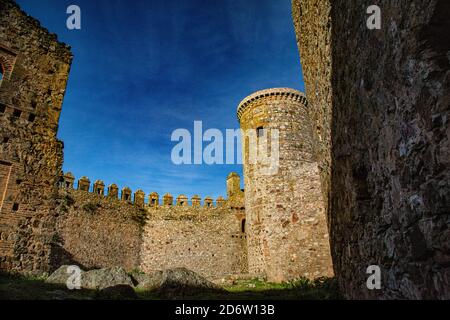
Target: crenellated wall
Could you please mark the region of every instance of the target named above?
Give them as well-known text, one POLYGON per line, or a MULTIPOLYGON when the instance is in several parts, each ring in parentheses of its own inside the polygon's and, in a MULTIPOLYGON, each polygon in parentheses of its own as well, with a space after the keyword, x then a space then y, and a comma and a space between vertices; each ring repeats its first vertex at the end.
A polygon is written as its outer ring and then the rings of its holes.
MULTIPOLYGON (((88 192, 111 199, 117 199, 134 204, 142 208, 163 206, 174 207, 181 206, 183 207, 188 206, 197 207, 203 205, 206 208, 223 207, 227 202, 223 197, 219 196, 215 201, 209 196, 205 197, 202 204, 202 200, 198 195, 194 195, 190 200, 184 195, 179 195, 174 201, 174 197, 169 193, 164 194, 161 203, 159 194, 155 192, 151 192, 146 200, 146 195, 144 191, 140 189, 133 193, 129 187, 123 187, 119 195, 119 187, 114 183, 108 186, 107 191, 105 191, 105 186, 103 180, 96 180, 92 186, 89 177, 83 176, 78 181, 76 190, 88 192)), ((75 188, 74 184, 75 178, 71 172, 68 172, 61 176, 59 184, 60 188, 70 190, 75 188)), ((237 191, 233 190, 230 199, 236 202, 237 206, 243 209, 243 191, 237 191)), ((229 175, 237 176, 238 182, 239 184, 240 178, 236 172, 229 175)))
POLYGON ((211 197, 205 197, 204 201, 196 194, 190 200, 184 195, 179 195, 175 200, 171 194, 165 194, 161 200, 157 193, 151 192, 147 199, 142 189, 134 192, 127 187, 122 188, 120 195, 116 184, 109 185, 106 194, 103 181, 97 180, 92 186, 89 178, 81 176, 75 190, 74 185, 75 177, 69 172, 60 178, 57 230, 57 246, 53 252, 53 264, 55 268, 63 264, 76 264, 86 269, 115 266, 121 266, 128 270, 138 269, 147 272, 176 267, 185 267, 211 279, 219 279, 227 276, 247 273, 247 246, 243 192, 240 188, 240 176, 233 172, 227 179, 228 200, 220 197, 214 202, 211 197))

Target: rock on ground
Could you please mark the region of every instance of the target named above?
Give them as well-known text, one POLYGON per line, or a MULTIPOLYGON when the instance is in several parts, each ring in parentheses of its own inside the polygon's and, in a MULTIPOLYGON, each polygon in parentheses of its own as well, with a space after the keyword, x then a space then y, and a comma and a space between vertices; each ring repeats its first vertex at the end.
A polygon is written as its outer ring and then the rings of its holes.
MULTIPOLYGON (((133 280, 136 284, 135 288, 144 291, 150 292, 161 298, 173 299, 196 296, 203 296, 209 293, 221 293, 225 292, 221 287, 192 271, 185 268, 177 268, 158 271, 151 274, 135 274, 132 279, 122 267, 112 267, 81 272, 81 285, 82 289, 99 290, 99 299, 135 299, 137 296, 133 288, 133 280)), ((64 265, 55 271, 46 281, 48 283, 66 285, 67 280, 71 274, 67 272, 69 266, 64 265)))
MULTIPOLYGON (((130 286, 132 289, 133 284, 130 276, 126 272, 123 268, 119 267, 111 267, 113 268, 108 268, 92 270, 88 271, 81 271, 81 287, 85 289, 102 290, 111 287, 122 285, 130 286)), ((66 285, 68 278, 74 273, 68 273, 68 265, 63 265, 54 272, 47 278, 46 282, 54 284, 66 285)))
POLYGON ((81 279, 82 287, 88 289, 93 289, 100 290, 120 285, 127 285, 132 287, 133 285, 131 278, 122 267, 112 267, 112 268, 98 269, 85 272, 82 274, 81 279))
POLYGON ((67 265, 64 265, 60 267, 55 271, 46 279, 46 283, 66 285, 68 279, 71 275, 71 273, 68 273, 68 268, 71 266, 67 265))
POLYGON ((155 272, 149 275, 140 275, 136 280, 140 283, 135 287, 142 290, 151 291, 160 297, 169 299, 188 296, 201 295, 209 293, 225 292, 222 288, 194 272, 185 268, 174 268, 155 272))

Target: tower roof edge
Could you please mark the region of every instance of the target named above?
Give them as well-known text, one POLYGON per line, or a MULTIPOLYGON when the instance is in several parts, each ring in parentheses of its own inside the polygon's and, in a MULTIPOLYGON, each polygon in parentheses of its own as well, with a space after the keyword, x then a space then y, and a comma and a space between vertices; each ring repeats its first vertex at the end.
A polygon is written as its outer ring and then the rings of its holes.
POLYGON ((272 96, 277 96, 290 97, 294 99, 299 99, 303 101, 303 103, 307 104, 306 95, 302 92, 298 90, 291 88, 269 88, 271 89, 266 89, 255 92, 251 94, 242 100, 239 105, 237 109, 237 116, 240 121, 241 116, 250 104, 255 101, 265 97, 272 96))

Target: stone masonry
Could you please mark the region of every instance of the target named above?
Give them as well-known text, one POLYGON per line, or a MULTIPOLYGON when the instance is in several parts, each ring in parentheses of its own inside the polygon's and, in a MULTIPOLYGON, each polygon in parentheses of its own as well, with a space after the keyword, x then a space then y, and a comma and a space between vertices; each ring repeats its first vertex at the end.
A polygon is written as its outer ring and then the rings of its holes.
POLYGON ((60 187, 59 192, 56 226, 56 234, 53 241, 52 258, 52 270, 62 265, 77 265, 86 270, 97 268, 105 268, 115 266, 120 266, 129 271, 137 269, 140 263, 140 249, 142 242, 142 225, 144 221, 143 213, 140 207, 129 202, 103 196, 96 193, 80 190, 76 190, 70 187, 60 187))
POLYGON ((150 272, 158 270, 176 267, 184 267, 194 271, 212 280, 216 280, 232 276, 246 275, 248 271, 247 262, 247 252, 246 233, 241 224, 245 219, 245 214, 242 210, 232 209, 227 206, 222 207, 216 206, 211 207, 205 206, 194 208, 189 205, 172 207, 162 206, 150 209, 147 221, 143 231, 143 245, 141 251, 141 260, 140 269, 145 272, 150 272))
POLYGON ((72 174, 62 175, 63 145, 55 138, 72 57, 70 49, 25 13, 11 0, 0 0, 0 270, 27 273, 49 272, 64 263, 74 263, 86 268, 121 266, 130 271, 136 268, 149 272, 162 268, 185 267, 213 279, 234 275, 266 276, 269 281, 282 281, 304 276, 312 278, 332 275, 330 253, 341 290, 347 298, 450 298, 450 129, 449 58, 450 2, 445 0, 402 0, 381 2, 382 30, 369 30, 366 26, 368 0, 293 0, 293 14, 305 79, 307 97, 293 89, 271 89, 257 92, 243 100, 238 109, 241 128, 250 134, 243 141, 245 191, 240 189, 240 177, 232 172, 227 178, 227 199, 162 195, 136 190, 82 177, 76 182, 72 174), (366 287, 367 269, 372 264, 381 268, 381 290, 370 290, 366 287), (279 153, 279 161, 274 165, 269 162, 254 163, 253 150, 258 155, 279 153), (279 149, 266 138, 277 132, 279 149))
POLYGON ((248 256, 250 273, 266 275, 269 281, 284 281, 304 276, 309 277, 332 276, 332 268, 328 236, 317 162, 313 152, 312 129, 307 108, 307 102, 303 93, 292 89, 281 88, 259 91, 244 99, 238 107, 238 117, 244 133, 243 144, 245 191, 245 205, 248 224, 248 256), (256 152, 260 155, 274 153, 275 149, 279 149, 279 162, 272 166, 260 156, 256 159, 251 154, 256 152), (276 144, 276 132, 278 132, 278 148, 276 144))
POLYGON ((77 189, 74 188, 74 176, 70 173, 66 173, 61 180, 58 201, 55 244, 52 253, 52 261, 55 268, 64 264, 75 264, 85 269, 120 266, 129 271, 138 269, 148 273, 167 268, 185 267, 213 280, 248 274, 247 251, 247 243, 243 194, 240 188, 240 176, 236 173, 231 173, 227 179, 227 192, 229 199, 218 198, 215 202, 208 196, 203 200, 197 195, 190 200, 184 195, 178 196, 176 203, 172 195, 166 194, 162 203, 157 193, 151 192, 146 202, 144 193, 141 189, 133 193, 128 187, 124 187, 119 197, 116 184, 108 186, 108 195, 102 192, 103 181, 98 180, 91 186, 89 178, 83 177, 78 180, 77 189))
POLYGON ((59 117, 72 58, 69 47, 57 41, 56 36, 40 26, 38 21, 28 16, 12 1, 0 0, 0 68, 2 75, 0 83, 0 270, 4 270, 37 273, 49 270, 55 218, 54 213, 57 185, 62 163, 62 143, 56 139, 59 117))
POLYGON ((446 0, 416 0, 378 1, 382 17, 381 30, 368 30, 366 9, 375 1, 321 0, 293 0, 293 13, 311 114, 314 123, 315 139, 318 145, 316 152, 320 161, 322 184, 328 207, 327 212, 334 269, 342 291, 347 298, 365 298, 450 299, 450 294, 450 103, 449 80, 450 71, 449 58, 450 2, 446 0), (368 265, 378 265, 381 269, 381 290, 368 290, 366 286, 368 265))
POLYGON ((143 190, 132 191, 129 187, 119 188, 115 183, 106 187, 102 180, 91 180, 87 177, 76 178, 70 173, 62 174, 62 143, 56 139, 60 111, 72 58, 69 48, 40 26, 39 22, 26 15, 12 0, 0 0, 2 14, 0 18, 0 60, 2 75, 0 86, 0 130, 2 142, 0 152, 0 270, 38 273, 49 272, 64 264, 75 264, 85 269, 120 266, 128 270, 138 269, 149 272, 166 268, 186 267, 211 279, 242 275, 264 276, 273 281, 281 281, 303 276, 312 278, 331 274, 327 234, 318 178, 317 163, 312 154, 311 129, 304 95, 291 89, 276 89, 258 93, 245 100, 239 109, 242 127, 256 129, 261 124, 265 129, 278 128, 281 133, 281 153, 279 173, 269 177, 259 176, 255 166, 248 163, 244 164, 245 178, 248 191, 242 190, 239 174, 231 173, 226 179, 227 199, 194 196, 189 200, 184 194, 175 197, 168 193, 162 196, 154 192, 146 196, 143 190))

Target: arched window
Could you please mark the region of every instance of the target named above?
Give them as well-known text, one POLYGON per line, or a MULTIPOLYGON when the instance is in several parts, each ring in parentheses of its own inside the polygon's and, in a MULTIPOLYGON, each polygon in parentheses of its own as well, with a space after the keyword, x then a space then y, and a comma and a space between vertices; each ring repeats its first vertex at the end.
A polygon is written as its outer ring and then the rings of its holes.
POLYGON ((245 233, 245 229, 246 219, 243 219, 241 223, 241 232, 244 233, 245 233))

